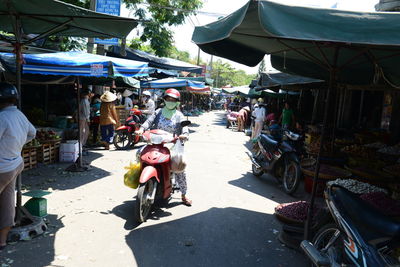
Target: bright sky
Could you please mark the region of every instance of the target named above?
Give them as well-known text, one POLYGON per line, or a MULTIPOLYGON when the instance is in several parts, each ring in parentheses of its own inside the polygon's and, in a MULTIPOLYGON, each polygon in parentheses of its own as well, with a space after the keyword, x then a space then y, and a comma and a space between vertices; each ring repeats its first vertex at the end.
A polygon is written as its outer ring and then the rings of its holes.
MULTIPOLYGON (((235 11, 244 5, 249 0, 203 0, 203 5, 202 12, 215 13, 211 15, 200 14, 193 16, 186 20, 185 24, 174 28, 175 35, 174 33, 175 44, 178 49, 190 52, 192 57, 197 57, 198 47, 191 40, 192 34, 194 30, 194 26, 203 25, 210 23, 217 20, 219 16, 227 15, 235 11)), ((330 8, 336 4, 338 9, 357 11, 375 11, 374 7, 380 0, 296 0, 298 1, 290 0, 275 0, 275 2, 279 2, 285 4, 293 4, 294 1, 297 5, 330 8)), ((253 68, 224 59, 223 60, 228 62, 236 68, 245 70, 249 74, 257 73, 259 67, 253 67, 253 68)), ((200 57, 208 62, 210 61, 211 56, 201 51, 200 57)), ((272 68, 269 63, 269 59, 266 58, 267 64, 267 70, 272 68)), ((214 61, 218 59, 218 57, 214 57, 214 61)))

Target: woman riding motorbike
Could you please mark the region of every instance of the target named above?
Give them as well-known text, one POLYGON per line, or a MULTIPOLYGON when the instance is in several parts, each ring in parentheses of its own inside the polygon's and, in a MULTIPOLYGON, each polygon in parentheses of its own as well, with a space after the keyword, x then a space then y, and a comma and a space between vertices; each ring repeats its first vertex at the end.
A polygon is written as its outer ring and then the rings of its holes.
MULTIPOLYGON (((142 134, 145 130, 152 129, 158 129, 166 131, 170 133, 177 134, 180 140, 187 140, 189 132, 188 127, 183 127, 181 130, 180 123, 185 120, 184 115, 177 109, 180 103, 180 94, 178 90, 171 88, 166 90, 164 96, 163 96, 165 104, 163 108, 159 109, 147 119, 147 121, 143 123, 140 129, 135 134, 142 134)), ((186 179, 186 173, 184 172, 175 174, 176 181, 179 186, 182 195, 181 197, 184 204, 191 207, 192 201, 186 197, 187 186, 186 179)))

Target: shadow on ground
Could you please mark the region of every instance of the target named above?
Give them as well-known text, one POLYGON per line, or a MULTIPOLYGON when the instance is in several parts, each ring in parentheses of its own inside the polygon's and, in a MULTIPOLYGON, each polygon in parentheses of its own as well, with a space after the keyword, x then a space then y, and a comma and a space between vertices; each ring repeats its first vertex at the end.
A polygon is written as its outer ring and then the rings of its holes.
POLYGON ((136 229, 126 236, 126 241, 135 256, 137 264, 142 267, 153 266, 292 266, 295 261, 297 266, 305 266, 302 256, 282 246, 276 246, 276 242, 272 242, 277 236, 277 231, 270 226, 274 219, 272 215, 236 208, 212 208, 206 211, 180 219, 164 223, 136 229))
MULTIPOLYGON (((39 167, 22 173, 23 188, 29 190, 37 189, 48 190, 49 188, 62 190, 73 189, 106 177, 112 173, 99 168, 91 166, 90 170, 83 172, 69 172, 64 170, 72 164, 70 163, 54 163, 56 164, 44 165, 39 165, 39 167)), ((83 157, 83 161, 89 163, 102 156, 102 154, 91 151, 88 156, 83 157)))
POLYGON ((64 224, 62 222, 62 217, 58 219, 57 215, 49 215, 46 217, 47 221, 48 229, 46 233, 33 239, 29 241, 21 241, 17 243, 12 245, 8 245, 6 249, 0 253, 0 266, 24 267, 29 266, 55 266, 50 264, 55 260, 55 250, 54 245, 56 234, 58 230, 64 227, 64 224))

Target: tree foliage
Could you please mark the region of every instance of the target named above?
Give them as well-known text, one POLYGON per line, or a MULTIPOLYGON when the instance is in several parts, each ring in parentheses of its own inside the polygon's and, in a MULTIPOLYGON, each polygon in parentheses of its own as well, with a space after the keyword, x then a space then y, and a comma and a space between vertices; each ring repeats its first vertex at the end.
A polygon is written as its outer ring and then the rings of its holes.
POLYGON ((213 68, 211 72, 211 78, 214 79, 214 87, 221 87, 230 85, 231 86, 236 86, 249 85, 256 75, 252 75, 246 74, 246 72, 242 70, 238 70, 233 67, 227 62, 222 62, 220 59, 213 63, 213 68))
MULTIPOLYGON (((128 9, 132 10, 135 18, 141 21, 140 24, 143 30, 139 40, 144 43, 149 44, 157 56, 166 56, 171 52, 173 41, 173 33, 169 27, 183 24, 186 17, 194 14, 202 5, 202 0, 123 0, 128 9)), ((90 0, 61 0, 82 7, 88 8, 90 4, 90 0)))

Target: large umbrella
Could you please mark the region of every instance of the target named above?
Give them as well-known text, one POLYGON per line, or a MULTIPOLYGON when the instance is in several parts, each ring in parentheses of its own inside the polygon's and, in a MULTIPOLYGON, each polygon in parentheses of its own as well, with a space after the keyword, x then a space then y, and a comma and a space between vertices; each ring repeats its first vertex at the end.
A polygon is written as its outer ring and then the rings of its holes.
POLYGON ((266 1, 249 1, 246 5, 223 19, 207 25, 196 28, 193 34, 193 40, 203 51, 239 62, 250 66, 254 66, 263 59, 265 54, 271 54, 272 66, 280 71, 329 81, 324 117, 324 122, 321 137, 321 144, 317 161, 311 200, 311 207, 308 212, 308 218, 305 229, 305 237, 308 238, 313 204, 315 200, 316 182, 318 178, 320 166, 320 157, 326 134, 326 127, 333 89, 338 82, 353 84, 370 84, 382 78, 393 86, 398 87, 400 82, 400 17, 397 13, 361 12, 342 11, 335 9, 323 9, 284 5, 266 1))
MULTIPOLYGON (((132 19, 122 18, 110 15, 101 14, 59 1, 55 0, 0 0, 0 30, 15 34, 15 38, 9 38, 0 37, 3 40, 11 43, 15 46, 16 62, 16 83, 18 91, 21 92, 21 80, 22 46, 51 35, 82 37, 89 37, 108 38, 112 37, 125 38, 138 23, 132 19), (38 34, 36 37, 26 41, 22 41, 22 34, 38 34)), ((17 222, 21 217, 21 176, 18 177, 17 184, 18 191, 17 196, 17 222)))

